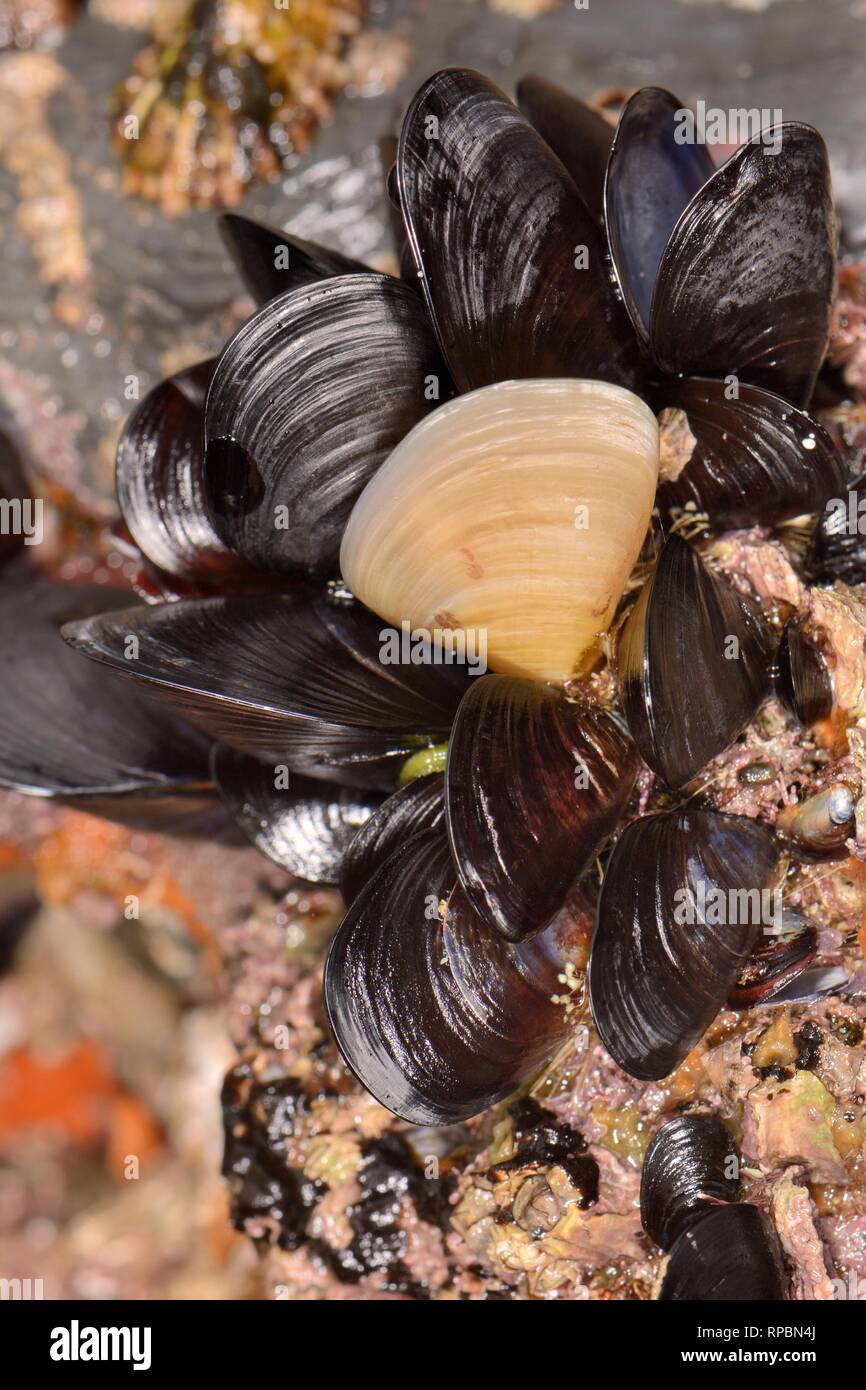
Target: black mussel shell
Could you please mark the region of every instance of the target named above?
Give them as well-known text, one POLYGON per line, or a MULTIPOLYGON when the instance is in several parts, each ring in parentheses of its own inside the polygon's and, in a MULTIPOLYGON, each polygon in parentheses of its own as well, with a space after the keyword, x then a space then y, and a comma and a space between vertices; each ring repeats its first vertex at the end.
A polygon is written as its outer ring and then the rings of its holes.
POLYGON ((582 897, 531 942, 508 944, 477 918, 459 886, 451 894, 454 872, 446 836, 438 829, 417 833, 381 865, 356 898, 333 941, 325 967, 325 999, 331 1026, 346 1062, 366 1088, 389 1109, 414 1124, 449 1124, 477 1114, 520 1087, 550 1058, 574 1028, 565 1005, 559 1001, 559 977, 576 933, 585 943, 587 907, 582 897))
POLYGON ((296 237, 283 230, 258 222, 236 213, 224 213, 219 220, 219 231, 250 295, 261 305, 283 293, 332 277, 368 272, 369 267, 335 251, 296 237))
POLYGON ((674 533, 665 542, 653 572, 620 631, 616 651, 617 675, 625 718, 642 757, 671 789, 682 787, 736 738, 770 690, 772 636, 760 612, 726 583, 708 571, 693 548, 674 533))
POLYGON ((466 391, 502 380, 531 377, 590 376, 629 386, 634 382, 636 354, 633 335, 608 279, 601 231, 562 164, 513 103, 490 80, 471 70, 455 68, 437 73, 423 84, 411 103, 402 126, 397 163, 400 200, 421 281, 444 354, 458 389, 466 391))
POLYGON ((844 485, 845 462, 828 434, 806 414, 771 392, 740 384, 735 398, 729 398, 733 387, 721 381, 695 378, 665 383, 657 399, 673 416, 661 415, 664 463, 665 419, 670 418, 676 443, 669 464, 679 472, 661 485, 657 498, 662 509, 687 508, 706 513, 716 530, 767 524, 822 511, 828 499, 839 494, 844 485))
POLYGON ((603 710, 569 700, 559 691, 530 680, 499 675, 477 677, 460 703, 449 742, 446 776, 447 825, 455 864, 469 902, 490 927, 512 941, 523 939, 543 928, 561 908, 572 885, 584 874, 604 841, 616 828, 630 796, 639 765, 636 750, 611 717, 603 710))
POLYGON ((785 625, 778 651, 776 673, 776 686, 780 699, 794 716, 807 726, 829 717, 833 710, 834 694, 832 679, 825 659, 814 643, 807 637, 796 620, 792 619, 785 625))
POLYGON ((454 665, 390 666, 379 663, 381 621, 359 605, 336 605, 325 599, 290 594, 271 597, 217 597, 160 604, 105 615, 66 627, 63 634, 77 649, 161 693, 220 742, 314 775, 339 767, 373 786, 393 784, 402 761, 420 746, 444 739, 468 679, 454 665), (138 642, 136 659, 126 657, 131 636, 138 642))
POLYGON ((139 549, 158 570, 179 578, 209 584, 249 574, 249 566, 222 543, 209 517, 203 489, 204 447, 204 402, 216 362, 206 361, 184 370, 158 384, 138 404, 127 419, 118 442, 115 477, 118 502, 123 519, 139 549))
POLYGON ((772 938, 763 939, 740 971, 737 981, 728 998, 728 1008, 739 1009, 757 1006, 774 1000, 781 992, 789 987, 813 965, 817 952, 817 932, 814 926, 804 923, 803 929, 772 938))
POLYGON ((417 778, 395 792, 380 805, 358 831, 342 858, 339 884, 344 900, 349 907, 373 874, 397 848, 420 831, 434 829, 444 821, 445 809, 444 774, 435 773, 417 778))
POLYGON ((339 880, 343 858, 353 839, 382 800, 376 793, 358 794, 336 783, 305 777, 278 765, 263 763, 225 745, 214 745, 210 764, 217 790, 235 821, 249 840, 269 858, 295 876, 313 884, 336 884, 339 880))
POLYGON ((677 140, 677 115, 684 107, 670 92, 649 86, 636 92, 625 105, 619 120, 609 160, 604 188, 604 207, 609 246, 623 298, 636 331, 644 342, 648 340, 652 298, 658 270, 673 229, 691 200, 713 174, 715 167, 705 144, 699 142, 681 143, 677 140))
POLYGON ((835 283, 836 227, 827 150, 819 134, 807 125, 787 123, 742 145, 694 197, 675 225, 660 263, 653 295, 650 325, 650 352, 657 365, 670 375, 735 375, 742 381, 768 389, 801 406, 808 403, 826 348, 835 283), (781 139, 779 153, 768 153, 764 140, 781 139))
POLYGON ((682 1232, 720 1204, 737 1201, 739 1193, 739 1157, 731 1136, 717 1116, 712 1114, 690 1114, 670 1120, 656 1134, 647 1151, 642 1168, 640 1197, 641 1221, 651 1240, 668 1251, 682 1232))
POLYGON ((814 534, 809 560, 809 577, 818 582, 831 583, 838 579, 852 585, 866 583, 866 472, 850 481, 828 504, 819 521, 814 534))
POLYGON ((215 804, 209 785, 207 741, 142 691, 89 663, 63 643, 59 627, 70 619, 130 604, 130 593, 106 587, 54 584, 27 573, 8 574, 0 587, 0 632, 5 664, 0 721, 0 787, 34 795, 56 797, 114 819, 161 826, 176 817, 178 826, 205 817, 215 804))
POLYGON ((773 836, 761 823, 743 817, 687 808, 651 815, 631 822, 624 830, 606 866, 589 964, 590 1001, 595 1025, 608 1052, 624 1071, 641 1079, 658 1079, 670 1074, 690 1052, 724 1004, 772 914, 766 892, 778 860, 773 836))
POLYGON ((527 75, 519 81, 516 92, 518 106, 565 167, 589 211, 600 221, 603 213, 605 175, 615 128, 602 114, 556 84, 536 75, 527 75))
POLYGON ((254 566, 284 574, 306 568, 336 573, 341 536, 355 500, 392 449, 451 388, 421 298, 399 280, 372 273, 336 277, 280 296, 266 304, 229 340, 216 366, 205 408, 205 489, 212 521, 223 542, 254 566))
POLYGON ((27 528, 35 540, 36 532, 33 528, 37 518, 36 512, 27 510, 34 507, 34 501, 26 477, 21 455, 12 440, 4 431, 0 430, 0 503, 5 504, 3 515, 4 523, 0 531, 0 564, 4 564, 23 548, 27 540, 27 528))
POLYGON ((787 1297, 787 1281, 782 1250, 775 1228, 769 1216, 753 1205, 732 1204, 717 1208, 681 1234, 671 1250, 659 1295, 660 1300, 699 1301, 741 1300, 746 1301, 784 1301, 787 1297))

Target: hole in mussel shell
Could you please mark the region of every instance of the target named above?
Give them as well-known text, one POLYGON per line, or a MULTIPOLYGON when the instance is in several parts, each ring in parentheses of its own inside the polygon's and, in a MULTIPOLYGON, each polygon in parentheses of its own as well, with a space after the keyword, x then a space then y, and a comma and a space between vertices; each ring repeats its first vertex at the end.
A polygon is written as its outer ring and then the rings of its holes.
POLYGON ((260 472, 252 457, 237 440, 227 437, 208 440, 205 458, 205 487, 208 507, 215 522, 236 520, 251 515, 261 504, 265 491, 264 482, 260 472))

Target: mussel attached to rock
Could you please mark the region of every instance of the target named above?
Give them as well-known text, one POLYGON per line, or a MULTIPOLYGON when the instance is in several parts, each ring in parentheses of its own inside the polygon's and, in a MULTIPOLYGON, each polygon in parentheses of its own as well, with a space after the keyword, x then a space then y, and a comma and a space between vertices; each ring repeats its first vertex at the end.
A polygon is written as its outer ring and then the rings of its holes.
POLYGON ((332 943, 325 969, 325 998, 331 1027, 345 1060, 364 1085, 386 1107, 415 1124, 449 1124, 480 1112, 531 1079, 573 1030, 568 964, 583 960, 591 925, 591 911, 583 894, 575 894, 561 914, 532 941, 509 944, 478 917, 455 879, 447 839, 440 828, 419 832, 391 855, 359 892, 332 943))
POLYGON ((625 1072, 642 1079, 659 1079, 671 1073, 685 1059, 724 1004, 763 932, 773 930, 777 906, 771 890, 777 857, 774 839, 769 829, 749 818, 686 808, 654 814, 631 822, 624 830, 606 866, 591 953, 588 978, 593 1019, 607 1051, 625 1072))
POLYGON ((606 712, 569 699, 554 689, 526 680, 490 674, 475 681, 460 703, 450 738, 446 779, 447 824, 455 865, 469 902, 490 927, 512 941, 528 937, 544 927, 561 908, 571 887, 590 866, 601 845, 618 824, 630 796, 638 768, 637 750, 606 712))
POLYGON ((663 1301, 785 1301, 787 1285, 784 1258, 778 1235, 768 1214, 749 1204, 731 1204, 714 1209, 695 1225, 684 1230, 670 1251, 659 1295, 663 1301))
POLYGON ((680 788, 735 739, 770 689, 772 636, 759 610, 706 568, 695 550, 677 535, 671 535, 664 545, 653 572, 620 631, 616 651, 617 675, 623 708, 631 732, 644 759, 671 789, 680 788))

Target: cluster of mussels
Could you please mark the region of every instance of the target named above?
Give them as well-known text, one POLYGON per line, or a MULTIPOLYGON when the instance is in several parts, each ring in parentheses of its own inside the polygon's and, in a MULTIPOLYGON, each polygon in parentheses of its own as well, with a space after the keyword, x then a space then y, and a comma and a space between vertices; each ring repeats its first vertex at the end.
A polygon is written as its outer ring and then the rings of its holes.
MULTIPOLYGON (((405 113, 389 189, 406 235, 399 278, 234 215, 224 218, 225 239, 259 307, 218 356, 162 382, 132 412, 119 443, 116 486, 123 519, 141 558, 147 602, 130 608, 129 593, 9 576, 0 618, 10 681, 0 739, 2 783, 106 813, 201 832, 214 824, 214 792, 263 852, 303 879, 340 885, 347 909, 324 968, 327 1014, 344 1059, 366 1088, 397 1116, 420 1125, 450 1124, 476 1114, 525 1085, 566 1043, 586 1004, 609 1054, 632 1077, 664 1078, 680 1064, 725 1004, 792 996, 814 954, 807 939, 766 935, 762 914, 717 906, 764 899, 780 873, 777 832, 761 820, 714 811, 701 797, 701 771, 736 739, 778 680, 798 717, 809 722, 833 708, 833 671, 812 632, 762 611, 704 563, 693 534, 816 517, 846 486, 844 463, 828 435, 806 412, 825 353, 836 272, 836 231, 825 143, 811 127, 790 122, 745 144, 717 169, 704 146, 677 142, 677 98, 651 87, 629 99, 617 126, 542 79, 525 79, 515 104, 481 74, 452 68, 426 80, 405 113), (473 673, 453 637, 482 636, 491 674, 473 673), (393 660, 388 634, 411 635, 411 659, 393 660)), ((768 1221, 714 1188, 722 1134, 692 1120, 686 1143, 671 1124, 650 1156, 649 1232, 673 1253, 669 1296, 777 1296, 783 1286, 768 1221)), ((812 807, 809 838, 838 846, 851 831, 852 800, 836 793, 812 807)))

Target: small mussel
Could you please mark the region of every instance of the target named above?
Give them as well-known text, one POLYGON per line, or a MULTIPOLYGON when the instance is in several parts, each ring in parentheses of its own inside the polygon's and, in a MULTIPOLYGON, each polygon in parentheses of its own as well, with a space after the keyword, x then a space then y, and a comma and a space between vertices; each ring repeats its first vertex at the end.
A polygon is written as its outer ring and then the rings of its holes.
POLYGON ((833 683, 826 660, 815 643, 806 634, 797 619, 791 619, 784 628, 777 656, 776 687, 781 700, 794 716, 807 726, 829 717, 832 712, 834 701, 833 683))
POLYGON ((623 709, 642 757, 670 788, 680 788, 734 740, 769 691, 772 641, 768 626, 757 609, 706 568, 695 550, 675 533, 666 540, 652 573, 620 631, 616 651, 616 668, 623 709))
POLYGON ((652 1239, 665 1250, 669 1250, 687 1227, 696 1225, 701 1217, 722 1204, 737 1201, 740 1187, 738 1153, 729 1132, 715 1114, 691 1114, 670 1120, 656 1134, 647 1151, 642 1168, 640 1199, 642 1225, 652 1239))
POLYGON ((631 822, 622 833, 606 866, 588 972, 592 1016, 606 1049, 623 1070, 640 1079, 659 1079, 671 1073, 692 1049, 722 1007, 763 932, 772 927, 776 907, 771 888, 777 857, 773 836, 766 827, 748 818, 686 808, 654 814, 631 822))

